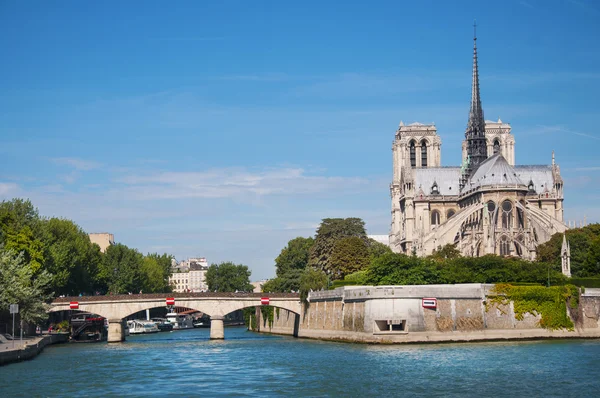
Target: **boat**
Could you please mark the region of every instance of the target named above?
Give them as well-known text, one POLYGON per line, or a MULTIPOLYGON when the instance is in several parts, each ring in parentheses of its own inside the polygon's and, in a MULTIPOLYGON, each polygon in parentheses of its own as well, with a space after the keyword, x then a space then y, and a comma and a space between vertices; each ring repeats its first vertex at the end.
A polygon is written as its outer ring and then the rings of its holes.
POLYGON ((189 315, 184 315, 172 312, 166 314, 166 318, 169 323, 173 325, 173 330, 192 329, 193 327, 193 318, 189 315))
POLYGON ((202 317, 196 319, 193 323, 193 327, 196 328, 203 328, 210 327, 211 321, 210 322, 210 317, 206 316, 202 316, 202 317))
POLYGON ((128 320, 127 323, 129 330, 129 334, 138 334, 155 333, 159 331, 159 329, 155 322, 151 321, 143 320, 128 320))
POLYGON ((173 330, 173 326, 167 319, 163 318, 152 318, 151 320, 156 323, 157 327, 158 327, 159 331, 163 332, 164 331, 171 331, 173 330))
POLYGON ((105 341, 107 338, 108 332, 105 326, 106 319, 95 314, 87 313, 77 313, 79 314, 72 315, 70 319, 70 340, 73 342, 92 342, 105 341))

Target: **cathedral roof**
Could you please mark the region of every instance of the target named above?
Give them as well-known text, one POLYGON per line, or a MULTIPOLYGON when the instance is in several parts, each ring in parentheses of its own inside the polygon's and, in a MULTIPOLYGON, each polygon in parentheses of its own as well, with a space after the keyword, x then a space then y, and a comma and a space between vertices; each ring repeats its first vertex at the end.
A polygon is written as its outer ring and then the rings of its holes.
POLYGON ((525 187, 528 185, 519 178, 515 169, 509 165, 505 158, 499 153, 498 153, 488 158, 478 167, 473 175, 469 179, 464 189, 474 189, 486 186, 515 186, 519 185, 525 187))
POLYGON ((518 177, 525 183, 533 182, 534 191, 541 194, 546 188, 550 190, 553 187, 554 179, 551 165, 518 165, 514 167, 518 177))
POLYGON ((459 189, 460 167, 429 167, 427 168, 416 168, 412 169, 416 188, 421 188, 426 195, 430 195, 434 182, 438 187, 439 195, 459 195, 459 189))

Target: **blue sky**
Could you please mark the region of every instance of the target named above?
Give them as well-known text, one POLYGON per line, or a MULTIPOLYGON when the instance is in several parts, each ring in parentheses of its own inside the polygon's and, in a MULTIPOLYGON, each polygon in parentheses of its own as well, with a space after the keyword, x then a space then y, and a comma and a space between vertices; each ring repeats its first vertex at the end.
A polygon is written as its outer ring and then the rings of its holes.
POLYGON ((507 0, 502 2, 463 1, 317 2, 243 1, 203 2, 0 2, 0 185, 0 198, 29 197, 43 215, 70 218, 89 232, 113 232, 117 241, 145 252, 169 252, 179 259, 205 255, 211 263, 230 260, 251 266, 254 280, 274 276, 274 259, 290 238, 311 235, 324 217, 362 217, 370 234, 388 234, 390 219, 391 144, 399 122, 435 122, 442 139, 442 164, 458 166, 470 99, 473 19, 477 19, 482 101, 486 119, 501 119, 512 124, 518 164, 550 164, 553 149, 565 180, 565 217, 572 220, 600 221, 600 134, 597 127, 600 85, 600 4, 590 0, 538 1, 507 0))

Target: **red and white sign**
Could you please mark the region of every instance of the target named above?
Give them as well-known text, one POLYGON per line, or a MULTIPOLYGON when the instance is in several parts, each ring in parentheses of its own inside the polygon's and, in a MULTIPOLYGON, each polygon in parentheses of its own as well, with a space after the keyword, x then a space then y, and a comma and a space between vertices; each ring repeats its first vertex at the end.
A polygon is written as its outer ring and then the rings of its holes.
POLYGON ((166 305, 175 305, 175 299, 173 298, 166 298, 166 305))
POLYGON ((269 305, 269 298, 267 297, 263 298, 261 298, 261 305, 269 305))
POLYGON ((437 308, 437 299, 435 298, 423 298, 422 301, 422 306, 425 308, 437 308))
POLYGON ((79 303, 77 301, 73 301, 71 302, 70 303, 70 309, 78 309, 79 307, 79 303))

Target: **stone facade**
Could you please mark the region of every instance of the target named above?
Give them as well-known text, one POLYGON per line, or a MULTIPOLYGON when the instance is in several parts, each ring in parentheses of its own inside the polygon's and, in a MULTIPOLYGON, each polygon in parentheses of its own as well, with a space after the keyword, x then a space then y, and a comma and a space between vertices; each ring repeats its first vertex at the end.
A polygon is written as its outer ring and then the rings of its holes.
POLYGON ((393 178, 390 188, 392 203, 391 215, 390 246, 395 252, 424 256, 447 244, 455 244, 463 255, 474 256, 493 254, 534 259, 537 246, 549 240, 554 233, 563 232, 568 228, 563 221, 564 188, 559 166, 555 163, 554 154, 550 165, 515 165, 515 139, 511 132, 511 126, 500 119, 496 122, 484 120, 479 91, 477 59, 475 47, 471 109, 462 149, 462 167, 441 167, 441 141, 435 125, 415 123, 407 125, 401 122, 392 145, 393 161, 393 178))
POLYGON ((304 306, 300 315, 281 309, 275 311, 273 326, 261 321, 260 331, 264 332, 293 335, 300 337, 375 343, 395 343, 461 341, 581 337, 600 337, 600 289, 589 289, 580 297, 579 320, 572 318, 576 327, 573 331, 561 330, 550 331, 539 326, 540 315, 526 313, 521 320, 516 318, 513 303, 499 304, 488 298, 494 285, 478 284, 456 285, 388 286, 375 286, 345 287, 330 291, 312 292, 309 296, 309 304, 304 306), (422 299, 436 297, 437 308, 424 308, 422 299))
POLYGON ((114 235, 110 233, 88 233, 91 242, 99 245, 101 253, 105 253, 108 247, 115 244, 114 235))

